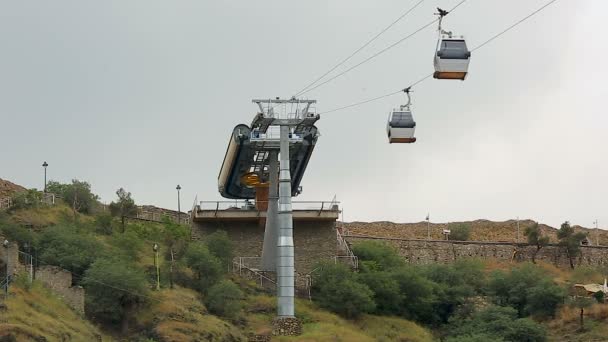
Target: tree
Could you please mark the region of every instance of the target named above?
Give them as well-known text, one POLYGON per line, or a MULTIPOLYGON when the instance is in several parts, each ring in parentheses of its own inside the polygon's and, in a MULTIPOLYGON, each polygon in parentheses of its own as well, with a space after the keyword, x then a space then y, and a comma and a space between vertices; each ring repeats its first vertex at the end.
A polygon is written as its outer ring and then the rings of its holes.
POLYGON ((433 264, 422 268, 422 274, 428 279, 436 283, 434 294, 437 298, 434 303, 434 311, 441 323, 447 323, 449 319, 457 310, 470 302, 469 299, 477 295, 483 295, 484 289, 486 285, 486 278, 483 265, 481 262, 474 260, 461 260, 451 265, 433 264))
POLYGON ((493 297, 493 300, 496 304, 504 306, 510 306, 516 309, 519 317, 524 317, 528 315, 547 316, 553 316, 558 306, 563 300, 565 294, 561 288, 541 269, 531 264, 524 264, 513 269, 509 272, 497 271, 492 274, 488 287, 490 293, 493 297))
POLYGON ((212 286, 209 291, 205 301, 208 309, 213 313, 220 316, 232 319, 238 318, 237 317, 242 308, 241 300, 243 297, 243 293, 236 284, 229 280, 224 280, 212 286))
POLYGON ((76 230, 76 228, 68 226, 55 226, 44 231, 39 240, 39 258, 42 263, 58 266, 67 269, 77 275, 76 280, 78 280, 89 266, 99 257, 104 253, 103 246, 93 237, 76 230))
POLYGON ((470 227, 468 224, 460 223, 462 224, 457 224, 450 228, 449 240, 460 241, 465 241, 469 240, 470 236, 470 227))
POLYGON ((371 289, 373 293, 373 299, 376 305, 373 313, 384 315, 394 315, 399 314, 399 310, 403 300, 402 299, 398 282, 394 279, 391 273, 384 271, 378 272, 366 272, 359 274, 359 281, 371 289))
POLYGON ((118 259, 101 259, 97 261, 86 271, 83 283, 86 289, 87 312, 93 316, 112 323, 116 323, 120 322, 121 328, 123 334, 127 332, 129 322, 138 306, 142 306, 148 302, 148 288, 144 273, 127 261, 118 259))
POLYGON ((569 305, 572 307, 578 308, 580 310, 579 319, 579 330, 582 331, 584 330, 584 313, 585 309, 590 307, 594 304, 594 300, 591 298, 584 296, 578 295, 574 295, 576 296, 571 297, 569 301, 569 305))
POLYGON ((526 227, 524 234, 527 238, 529 244, 537 247, 532 256, 532 262, 536 264, 536 257, 538 253, 541 249, 549 244, 549 236, 543 236, 542 232, 539 227, 538 223, 535 223, 530 226, 526 227))
POLYGON ((392 273, 393 279, 398 283, 400 292, 402 299, 398 314, 404 318, 429 324, 436 323, 441 319, 435 309, 437 302, 437 297, 438 287, 436 283, 423 276, 419 268, 413 267, 404 267, 392 273))
POLYGON ((64 184, 54 181, 49 181, 47 184, 47 192, 54 193, 62 198, 64 202, 71 206, 75 214, 77 212, 84 214, 91 214, 99 198, 99 197, 91 192, 91 186, 88 182, 75 179, 73 179, 71 184, 64 184))
POLYGON ((28 190, 14 194, 11 198, 11 206, 9 209, 11 212, 16 210, 23 209, 36 208, 40 206, 42 197, 41 193, 35 189, 28 189, 28 190))
POLYGON ((163 227, 164 225, 163 236, 164 240, 169 249, 170 265, 169 275, 170 287, 173 288, 173 277, 175 265, 175 261, 178 256, 176 255, 181 255, 184 249, 187 245, 189 234, 188 229, 184 226, 174 222, 167 217, 163 217, 163 227))
POLYGON ((117 202, 111 202, 109 206, 110 211, 113 216, 121 217, 123 231, 124 233, 125 217, 132 216, 136 215, 138 210, 136 205, 134 201, 131 196, 131 193, 126 191, 123 187, 115 191, 118 198, 117 202))
POLYGON ((234 246, 232 242, 228 236, 227 232, 223 230, 218 230, 213 233, 209 235, 205 238, 205 242, 210 252, 220 260, 225 268, 228 268, 232 263, 234 255, 234 246))
POLYGON ((557 236, 559 240, 559 245, 565 249, 567 256, 569 260, 570 266, 573 270, 575 268, 574 263, 575 258, 579 256, 581 252, 581 242, 588 236, 581 232, 575 233, 573 226, 572 228, 567 220, 561 226, 557 233, 557 236))
POLYGON ((200 292, 206 293, 208 289, 219 281, 224 273, 224 268, 223 268, 220 260, 212 254, 210 252, 206 245, 199 243, 191 243, 186 252, 185 257, 187 265, 194 271, 197 282, 196 286, 200 292))
POLYGON ((369 313, 374 311, 375 307, 372 290, 367 286, 358 282, 356 275, 346 266, 341 264, 325 263, 321 263, 318 267, 318 273, 314 276, 313 287, 315 301, 321 306, 329 310, 348 318, 354 318, 364 313, 369 313))

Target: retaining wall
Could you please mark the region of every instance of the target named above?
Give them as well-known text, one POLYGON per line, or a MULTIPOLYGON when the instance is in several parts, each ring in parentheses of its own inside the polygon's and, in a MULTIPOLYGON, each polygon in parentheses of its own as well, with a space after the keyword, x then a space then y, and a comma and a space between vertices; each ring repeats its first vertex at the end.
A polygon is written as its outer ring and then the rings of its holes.
MULTIPOLYGON (((400 255, 408 262, 418 264, 443 263, 450 263, 461 259, 472 258, 493 259, 501 261, 531 261, 536 247, 522 243, 497 242, 456 241, 407 239, 387 238, 359 235, 345 235, 345 239, 350 246, 362 241, 379 241, 395 247, 400 255)), ((591 266, 608 265, 608 246, 581 246, 581 255, 575 259, 575 265, 587 265, 591 266)), ((560 267, 569 267, 569 260, 562 246, 552 244, 541 249, 535 259, 551 263, 560 267)))

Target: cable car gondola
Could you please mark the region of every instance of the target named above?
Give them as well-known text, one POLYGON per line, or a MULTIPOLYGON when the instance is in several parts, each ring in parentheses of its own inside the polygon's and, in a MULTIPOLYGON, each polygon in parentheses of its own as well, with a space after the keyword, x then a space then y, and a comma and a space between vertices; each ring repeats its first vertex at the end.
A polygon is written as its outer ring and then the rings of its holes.
POLYGON ((394 109, 389 115, 387 126, 387 131, 389 143, 413 143, 417 140, 414 136, 416 124, 413 118, 410 107, 411 103, 410 92, 410 87, 404 90, 408 97, 408 103, 405 105, 401 105, 399 110, 394 109))
POLYGON ((434 79, 454 79, 465 80, 468 70, 471 54, 467 47, 466 42, 463 36, 455 36, 450 32, 444 31, 441 26, 441 22, 443 18, 448 12, 438 8, 440 17, 439 26, 440 37, 438 41, 434 59, 434 63, 435 71, 433 75, 434 79))

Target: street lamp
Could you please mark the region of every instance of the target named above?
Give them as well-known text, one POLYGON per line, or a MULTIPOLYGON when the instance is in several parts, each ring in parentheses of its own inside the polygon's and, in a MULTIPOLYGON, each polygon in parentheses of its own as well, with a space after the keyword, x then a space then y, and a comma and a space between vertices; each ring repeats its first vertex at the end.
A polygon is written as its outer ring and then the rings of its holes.
POLYGON ((156 277, 157 279, 156 290, 160 290, 160 275, 158 257, 158 253, 159 247, 157 243, 156 242, 153 246, 153 250, 155 254, 154 258, 154 262, 156 270, 156 277))
POLYGON ((44 168, 44 193, 46 193, 47 189, 47 168, 48 164, 45 160, 42 165, 44 168))
POLYGON ((9 277, 9 249, 8 251, 9 245, 9 241, 5 239, 3 243, 3 247, 5 248, 6 254, 6 272, 5 291, 5 298, 8 298, 9 277))
POLYGON ((176 188, 177 192, 178 204, 178 224, 182 223, 181 222, 181 215, 180 198, 180 194, 181 186, 178 184, 176 188))

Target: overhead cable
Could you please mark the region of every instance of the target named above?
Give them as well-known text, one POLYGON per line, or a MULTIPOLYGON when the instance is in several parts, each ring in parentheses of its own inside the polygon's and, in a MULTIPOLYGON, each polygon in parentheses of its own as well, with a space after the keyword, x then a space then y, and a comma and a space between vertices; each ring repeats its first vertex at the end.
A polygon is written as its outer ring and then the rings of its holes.
POLYGON ((343 64, 349 60, 378 38, 410 13, 421 4, 426 0, 419 0, 415 5, 410 8, 400 16, 394 21, 357 49, 347 57, 342 60, 319 77, 302 89, 293 96, 296 97, 302 93, 322 79, 343 64))
MULTIPOLYGON (((473 48, 471 51, 474 51, 479 49, 506 33, 527 20, 540 12, 558 0, 551 0, 541 7, 525 17, 519 20, 502 31, 496 34, 487 40, 473 48)), ((370 99, 358 102, 345 106, 340 107, 323 112, 318 113, 323 114, 334 112, 364 104, 397 94, 404 90, 400 90, 395 92, 390 93, 370 99)), ((406 88, 410 88, 422 82, 431 77, 434 74, 432 73, 413 83, 406 88)))
MULTIPOLYGON (((317 85, 297 94, 297 96, 300 96, 318 88, 338 78, 356 68, 362 65, 384 53, 405 41, 432 25, 438 22, 441 18, 437 18, 419 28, 412 33, 399 40, 353 66, 317 85)), ((461 0, 458 4, 447 12, 451 12, 468 0, 461 0)))

